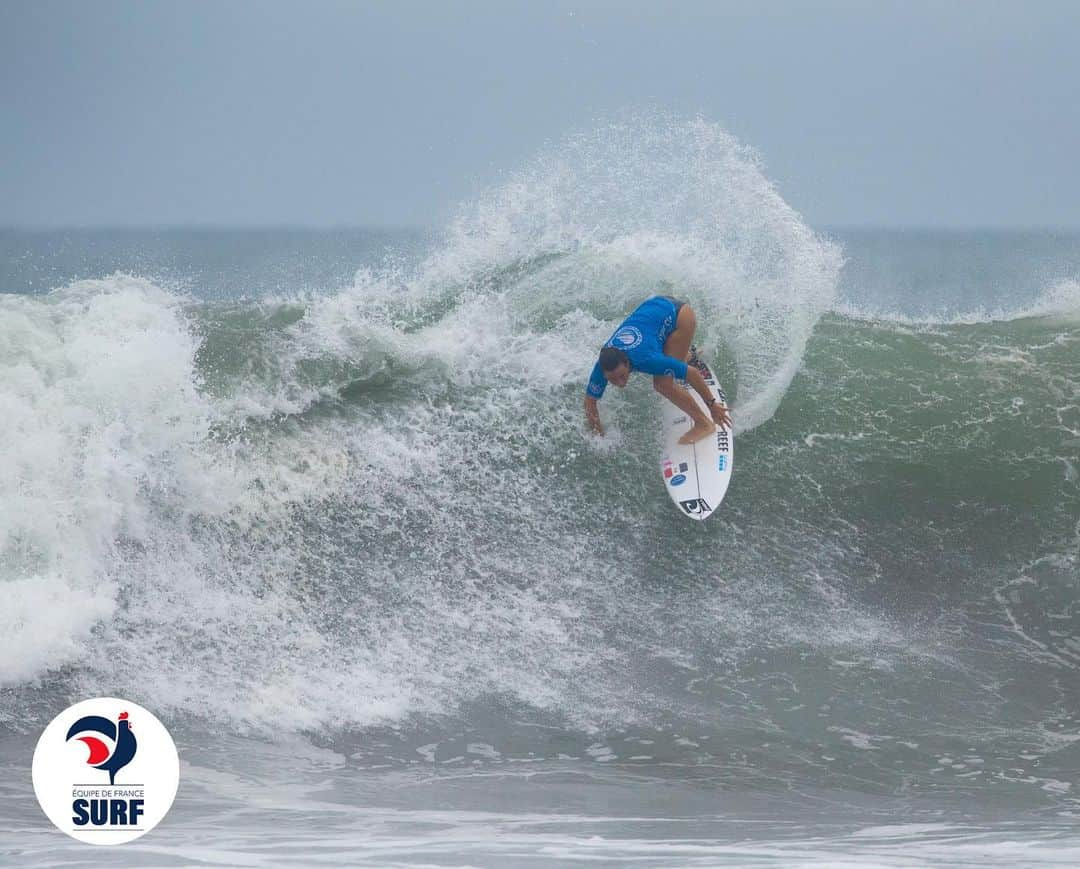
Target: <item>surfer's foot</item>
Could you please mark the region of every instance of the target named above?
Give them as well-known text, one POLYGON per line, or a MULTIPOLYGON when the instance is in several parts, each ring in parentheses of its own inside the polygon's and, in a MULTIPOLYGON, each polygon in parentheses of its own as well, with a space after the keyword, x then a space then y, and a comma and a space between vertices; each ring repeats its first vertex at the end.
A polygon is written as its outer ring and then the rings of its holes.
POLYGON ((680 437, 678 443, 686 445, 699 441, 707 437, 715 431, 716 427, 712 421, 698 421, 690 430, 680 437))

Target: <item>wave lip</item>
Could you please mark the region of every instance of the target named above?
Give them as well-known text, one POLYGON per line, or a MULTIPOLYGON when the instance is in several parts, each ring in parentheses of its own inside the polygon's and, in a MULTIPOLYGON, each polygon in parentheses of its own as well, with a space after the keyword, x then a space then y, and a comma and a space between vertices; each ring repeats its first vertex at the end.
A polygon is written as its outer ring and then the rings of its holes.
POLYGON ((839 246, 816 236, 781 197, 764 173, 759 156, 718 126, 699 117, 688 119, 657 113, 634 115, 567 138, 463 209, 448 230, 446 244, 425 264, 426 274, 437 281, 468 281, 495 268, 553 253, 574 255, 571 261, 542 271, 544 280, 523 280, 518 291, 603 315, 595 344, 600 345, 611 322, 647 296, 659 292, 691 300, 699 312, 699 345, 715 354, 722 345, 735 361, 737 383, 727 384, 737 396, 737 427, 746 431, 771 417, 798 367, 813 325, 834 299, 842 258, 839 246))

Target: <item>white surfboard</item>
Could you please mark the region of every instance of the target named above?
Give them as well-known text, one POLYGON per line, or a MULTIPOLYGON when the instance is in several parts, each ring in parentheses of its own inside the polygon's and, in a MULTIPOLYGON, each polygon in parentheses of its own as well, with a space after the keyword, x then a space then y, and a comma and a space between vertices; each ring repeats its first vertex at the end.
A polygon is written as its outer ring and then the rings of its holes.
MULTIPOLYGON (((666 399, 661 399, 663 407, 663 445, 661 459, 661 471, 666 491, 683 514, 702 522, 718 508, 724 497, 730 481, 733 467, 733 436, 730 428, 718 426, 715 434, 692 444, 679 444, 677 440, 693 426, 688 415, 666 399)), ((726 397, 708 366, 698 358, 697 365, 713 395, 722 406, 727 406, 726 397)), ((687 389, 707 416, 708 411, 702 399, 691 386, 679 383, 679 387, 687 389)))

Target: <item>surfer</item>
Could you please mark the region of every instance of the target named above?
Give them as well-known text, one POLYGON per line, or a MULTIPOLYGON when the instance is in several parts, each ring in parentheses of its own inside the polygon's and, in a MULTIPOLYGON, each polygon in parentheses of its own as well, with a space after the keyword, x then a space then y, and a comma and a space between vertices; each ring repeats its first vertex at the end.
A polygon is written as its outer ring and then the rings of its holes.
POLYGON ((717 424, 731 427, 731 421, 726 408, 716 402, 697 367, 688 364, 692 358, 691 344, 696 328, 696 316, 690 305, 666 296, 653 296, 645 301, 627 317, 602 348, 589 380, 584 401, 587 422, 596 433, 603 434, 597 403, 609 382, 620 388, 625 387, 631 372, 636 370, 653 375, 654 389, 688 415, 695 423, 678 441, 684 444, 694 443, 714 432, 717 424), (710 410, 711 420, 701 409, 689 392, 676 385, 676 379, 686 382, 696 390, 710 410))

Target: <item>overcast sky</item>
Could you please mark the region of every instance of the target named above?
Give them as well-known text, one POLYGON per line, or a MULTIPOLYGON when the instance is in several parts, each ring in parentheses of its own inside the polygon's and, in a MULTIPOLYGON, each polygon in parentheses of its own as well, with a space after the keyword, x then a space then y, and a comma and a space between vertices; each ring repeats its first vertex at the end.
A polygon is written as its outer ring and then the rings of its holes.
POLYGON ((0 0, 0 225, 288 224, 319 225, 434 225, 455 205, 525 161, 542 145, 620 111, 647 108, 707 117, 756 149, 783 196, 815 226, 1080 226, 1080 2, 758 2, 529 2, 149 2, 69 2, 0 0))

